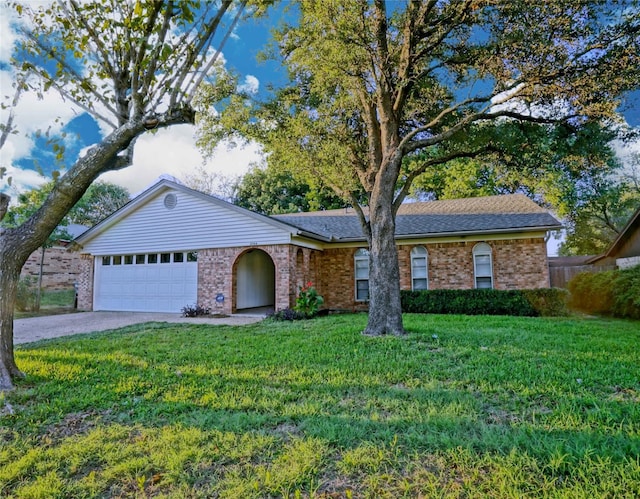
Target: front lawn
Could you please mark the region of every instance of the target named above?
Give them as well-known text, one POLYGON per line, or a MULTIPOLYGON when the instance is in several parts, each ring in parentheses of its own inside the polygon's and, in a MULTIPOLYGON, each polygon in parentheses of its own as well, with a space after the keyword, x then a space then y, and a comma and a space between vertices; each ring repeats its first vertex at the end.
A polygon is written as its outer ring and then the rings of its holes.
POLYGON ((240 327, 151 323, 107 333, 20 346, 16 353, 19 366, 29 374, 6 399, 15 413, 0 416, 0 497, 261 497, 497 497, 640 497, 640 323, 620 320, 406 315, 407 337, 362 337, 365 315, 341 315, 291 323, 262 323, 240 327))

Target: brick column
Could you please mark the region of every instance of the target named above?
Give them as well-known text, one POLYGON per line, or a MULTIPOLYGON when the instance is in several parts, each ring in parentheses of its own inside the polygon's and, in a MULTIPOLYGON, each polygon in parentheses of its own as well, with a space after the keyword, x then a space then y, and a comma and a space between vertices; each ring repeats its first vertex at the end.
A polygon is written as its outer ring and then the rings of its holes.
POLYGON ((94 273, 94 259, 91 255, 85 254, 80 255, 80 264, 79 262, 80 272, 77 281, 78 305, 79 310, 89 311, 93 310, 94 273))

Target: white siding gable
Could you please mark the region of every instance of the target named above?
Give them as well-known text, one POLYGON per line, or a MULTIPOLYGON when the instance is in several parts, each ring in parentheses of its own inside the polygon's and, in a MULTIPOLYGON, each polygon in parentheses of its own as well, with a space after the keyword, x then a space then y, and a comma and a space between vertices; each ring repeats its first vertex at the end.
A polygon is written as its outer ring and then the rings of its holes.
POLYGON ((292 230, 272 224, 249 212, 244 212, 222 202, 214 202, 203 196, 181 189, 168 188, 160 189, 140 206, 111 222, 107 220, 104 227, 84 243, 82 252, 97 255, 143 253, 158 251, 198 250, 208 248, 213 248, 275 244, 285 244, 290 242, 292 230), (177 203, 173 209, 168 209, 165 205, 165 196, 170 193, 176 195, 177 203))

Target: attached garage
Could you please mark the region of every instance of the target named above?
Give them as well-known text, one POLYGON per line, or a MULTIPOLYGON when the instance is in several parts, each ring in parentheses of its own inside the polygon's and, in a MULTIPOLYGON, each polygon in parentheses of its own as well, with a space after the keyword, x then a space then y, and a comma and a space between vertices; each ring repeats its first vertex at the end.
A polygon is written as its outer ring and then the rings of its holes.
POLYGON ((231 313, 237 310, 260 307, 283 308, 289 305, 290 295, 288 276, 289 245, 299 232, 295 227, 255 213, 167 180, 161 180, 123 207, 76 239, 84 268, 78 284, 78 308, 100 311, 128 311, 180 313, 185 306, 201 305, 220 312, 231 313), (278 255, 278 265, 282 272, 276 278, 276 260, 272 255, 278 255), (276 281, 280 283, 278 296, 276 281))
POLYGON ((185 305, 197 304, 197 252, 166 252, 130 255, 109 255, 96 258, 96 288, 94 292, 94 310, 121 311, 169 312, 180 312, 185 305))

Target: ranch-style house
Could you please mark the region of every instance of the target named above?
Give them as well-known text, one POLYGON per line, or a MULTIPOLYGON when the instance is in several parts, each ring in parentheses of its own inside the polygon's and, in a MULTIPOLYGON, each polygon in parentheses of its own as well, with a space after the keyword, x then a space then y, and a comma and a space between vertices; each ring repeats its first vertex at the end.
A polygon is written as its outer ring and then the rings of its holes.
MULTIPOLYGON (((163 178, 123 207, 76 239, 81 257, 81 272, 78 282, 78 308, 88 310, 179 312, 184 306, 197 304, 225 314, 259 308, 281 309, 293 306, 300 287, 311 281, 325 300, 324 307, 333 310, 367 310, 369 288, 367 243, 353 209, 345 209, 272 216, 258 214, 163 178)), ((456 289, 479 288, 516 289, 549 287, 546 242, 548 231, 560 229, 560 223, 547 211, 522 194, 465 199, 406 203, 398 211, 396 229, 402 289, 456 289)))

